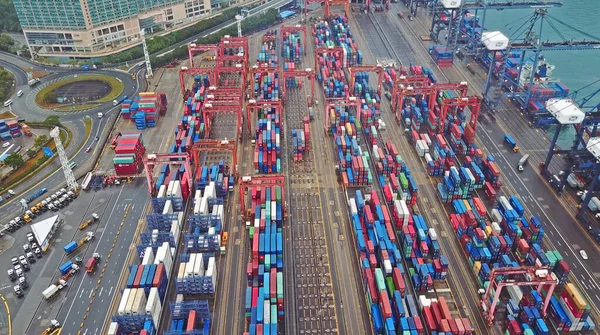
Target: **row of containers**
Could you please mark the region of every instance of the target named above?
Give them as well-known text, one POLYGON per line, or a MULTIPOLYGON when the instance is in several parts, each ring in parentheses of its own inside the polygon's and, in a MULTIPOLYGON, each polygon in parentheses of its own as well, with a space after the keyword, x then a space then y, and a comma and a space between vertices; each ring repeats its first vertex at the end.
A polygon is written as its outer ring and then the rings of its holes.
POLYGON ((345 74, 344 69, 350 66, 361 65, 363 58, 362 52, 358 50, 357 46, 353 39, 348 23, 347 18, 341 15, 336 15, 328 18, 328 20, 318 23, 313 26, 313 36, 315 36, 315 48, 341 47, 344 52, 330 52, 323 54, 317 56, 318 65, 318 69, 315 69, 318 82, 322 84, 325 89, 325 98, 337 98, 349 96, 350 89, 345 81, 345 74))
POLYGON ((420 76, 427 77, 431 83, 436 83, 436 80, 432 70, 424 66, 418 65, 411 65, 408 67, 403 66, 398 69, 392 68, 386 68, 383 77, 383 85, 385 89, 391 92, 393 89, 393 84, 399 76, 420 76))
POLYGON ((294 69, 294 64, 300 64, 302 60, 302 56, 304 52, 300 38, 299 32, 290 33, 285 31, 283 38, 283 43, 281 51, 284 61, 283 65, 285 71, 294 69))
MULTIPOLYGON (((258 109, 256 125, 255 126, 255 136, 254 143, 255 147, 253 164, 255 173, 260 173, 264 174, 281 172, 281 145, 280 147, 281 138, 282 120, 281 109, 264 107, 258 109)), ((278 94, 278 72, 270 70, 255 74, 255 80, 264 84, 260 85, 255 82, 255 96, 262 101, 276 101, 279 99, 278 94)))
POLYGON ((21 125, 15 120, 3 121, 5 120, 0 120, 0 139, 3 141, 8 141, 12 139, 17 137, 22 136, 21 127, 21 125))
POLYGON ((146 153, 146 151, 143 139, 142 134, 138 132, 129 132, 127 133, 123 133, 118 137, 116 145, 114 149, 115 153, 113 160, 113 165, 117 176, 129 176, 139 174, 143 166, 143 159, 146 153))
MULTIPOLYGON (((548 278, 560 284, 551 297, 547 313, 556 330, 563 332, 587 331, 595 329, 595 325, 590 316, 591 308, 574 284, 568 282, 570 268, 557 250, 544 250, 542 246, 544 231, 541 220, 536 216, 526 217, 524 208, 516 195, 508 198, 501 196, 497 206, 488 211, 483 202, 477 197, 467 200, 455 200, 451 203, 455 213, 449 215, 449 221, 460 243, 472 266, 481 288, 488 288, 491 271, 496 268, 506 268, 524 266, 543 266, 549 269, 548 278)), ((506 305, 509 323, 508 330, 510 334, 520 334, 528 328, 533 329, 535 333, 546 334, 548 326, 541 316, 543 302, 547 295, 547 287, 538 292, 534 287, 524 286, 507 286, 508 298, 506 305)))
POLYGON ((156 122, 159 116, 164 116, 167 109, 167 99, 165 93, 144 92, 140 92, 133 100, 127 99, 122 102, 121 109, 121 115, 124 119, 128 119, 134 121, 138 130, 143 130, 147 128, 151 128, 156 126, 156 122))
POLYGON ((303 129, 293 129, 291 133, 292 133, 293 152, 293 161, 302 161, 305 154, 309 152, 310 146, 310 120, 309 116, 303 117, 303 129))
POLYGON ((262 67, 276 67, 278 63, 278 57, 276 53, 276 44, 277 34, 276 30, 268 30, 263 37, 261 48, 258 54, 257 63, 262 67))
POLYGON ((265 187, 253 186, 251 190, 251 215, 255 222, 246 222, 248 233, 251 259, 247 266, 247 282, 245 300, 246 335, 265 334, 275 335, 283 328, 282 324, 285 316, 284 309, 283 257, 283 215, 282 190, 281 186, 265 187))

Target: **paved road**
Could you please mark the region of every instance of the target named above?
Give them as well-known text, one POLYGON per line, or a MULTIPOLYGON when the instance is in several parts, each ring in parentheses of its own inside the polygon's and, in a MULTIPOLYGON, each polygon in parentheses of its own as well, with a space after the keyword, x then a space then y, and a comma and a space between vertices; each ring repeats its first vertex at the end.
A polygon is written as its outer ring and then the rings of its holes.
MULTIPOLYGON (((522 173, 518 173, 515 167, 520 157, 503 145, 503 135, 511 130, 521 148, 521 153, 529 153, 533 156, 544 155, 542 148, 545 141, 543 133, 529 127, 527 123, 519 114, 517 107, 503 103, 498 113, 493 118, 488 116, 482 117, 477 132, 478 144, 482 144, 488 152, 494 155, 498 161, 504 177, 503 191, 511 195, 518 194, 529 212, 543 219, 547 237, 544 242, 549 249, 559 250, 572 269, 573 273, 580 285, 580 289, 588 298, 593 306, 599 306, 600 302, 600 264, 582 260, 579 255, 579 249, 585 249, 591 260, 600 257, 600 250, 584 231, 580 224, 572 215, 574 209, 565 207, 565 203, 559 199, 537 172, 537 161, 530 159, 530 166, 522 173)), ((437 78, 446 79, 455 82, 466 80, 471 82, 471 93, 481 94, 482 87, 480 78, 470 75, 459 61, 451 68, 440 69, 432 63, 426 49, 419 40, 419 36, 426 35, 429 25, 421 22, 426 17, 420 17, 411 22, 394 19, 396 25, 405 32, 411 46, 417 55, 419 62, 432 68, 437 78)), ((405 8, 400 4, 394 4, 388 16, 394 17, 398 8, 405 8)))
MULTIPOLYGON (((138 179, 137 184, 127 184, 97 192, 84 193, 59 213, 64 216, 65 221, 48 252, 32 268, 28 276, 31 287, 26 294, 25 298, 17 300, 12 293, 7 295, 13 317, 14 334, 39 333, 48 325, 48 320, 56 318, 62 321, 66 319, 65 307, 70 300, 89 303, 88 299, 75 299, 76 294, 83 295, 83 290, 88 289, 88 285, 79 284, 90 280, 89 275, 82 272, 69 281, 68 291, 60 293, 59 297, 49 302, 41 301, 41 292, 58 278, 58 266, 68 260, 62 248, 67 243, 84 235, 84 232, 77 230, 77 225, 93 213, 98 213, 101 217, 99 224, 90 226, 87 231, 95 231, 96 238, 73 255, 79 255, 86 261, 94 251, 101 253, 105 262, 124 214, 124 205, 131 204, 130 211, 114 250, 102 283, 107 291, 113 285, 123 266, 124 257, 133 237, 133 232, 141 215, 141 211, 148 197, 136 196, 139 187, 143 186, 143 179, 138 179)), ((15 243, 0 256, 8 259, 21 251, 21 246, 24 242, 26 230, 22 229, 14 235, 15 243)), ((40 219, 54 215, 54 211, 44 214, 40 219)), ((108 308, 108 303, 94 308, 108 308)), ((73 314, 68 320, 76 320, 73 314)), ((70 329, 68 324, 65 324, 66 330, 70 329)), ((94 273, 94 286, 97 279, 94 273)), ((90 315, 88 320, 95 320, 90 315)), ((76 306, 78 310, 86 310, 76 306)), ((78 320, 77 327, 82 320, 78 320)), ((106 313, 102 317, 101 324, 106 313)))
MULTIPOLYGON (((36 90, 31 90, 20 99, 15 101, 16 106, 26 103, 26 107, 20 108, 14 107, 13 109, 19 117, 34 118, 39 119, 40 113, 50 113, 61 116, 61 122, 71 130, 74 137, 66 150, 67 155, 79 166, 75 169, 76 174, 80 171, 88 171, 92 169, 94 163, 90 158, 97 156, 103 147, 97 144, 102 143, 102 139, 110 133, 114 121, 120 108, 112 106, 112 102, 108 105, 85 112, 75 113, 61 113, 47 112, 35 105, 35 91, 39 90, 39 86, 36 90), (83 121, 87 116, 92 120, 92 129, 89 138, 84 139, 85 132, 85 125, 83 121), (97 111, 102 111, 105 115, 102 120, 97 118, 97 111), (78 150, 79 145, 85 140, 84 145, 78 150), (92 149, 89 153, 85 152, 88 147, 92 149), (24 115, 19 111, 28 111, 24 115), (100 141, 95 141, 95 137, 99 137, 100 141)), ((58 187, 64 183, 64 174, 59 170, 60 164, 59 159, 54 159, 52 163, 47 165, 32 178, 14 188, 17 193, 24 192, 22 195, 4 203, 0 207, 3 211, 0 215, 0 224, 5 224, 16 215, 14 213, 19 211, 21 207, 19 200, 43 187, 52 188, 58 187), (54 171, 48 179, 44 180, 44 176, 48 174, 54 171)), ((105 72, 112 75, 116 74, 124 83, 131 82, 130 84, 126 84, 124 94, 131 96, 144 89, 145 81, 142 74, 145 70, 139 69, 134 84, 130 75, 120 72, 105 72)), ((42 85, 53 78, 43 80, 42 85)), ((29 88, 25 85, 24 90, 29 88)))

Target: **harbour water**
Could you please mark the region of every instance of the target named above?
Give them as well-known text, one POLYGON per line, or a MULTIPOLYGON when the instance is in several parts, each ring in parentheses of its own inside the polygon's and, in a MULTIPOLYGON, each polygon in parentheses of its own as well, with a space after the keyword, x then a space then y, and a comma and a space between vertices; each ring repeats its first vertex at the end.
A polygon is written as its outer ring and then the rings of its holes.
MULTIPOLYGON (((600 40, 600 22, 597 18, 600 11, 600 1, 580 0, 562 0, 563 6, 559 8, 552 8, 548 9, 549 18, 544 20, 542 35, 542 40, 557 41, 563 41, 562 36, 566 39, 583 40, 600 40), (557 20, 561 21, 581 31, 577 31, 560 24, 557 20), (560 34, 555 31, 552 26, 556 28, 560 34), (591 35, 586 37, 583 33, 591 35)), ((594 50, 584 50, 560 52, 547 52, 543 54, 547 62, 556 66, 552 74, 553 78, 558 78, 570 88, 570 92, 578 91, 575 102, 600 88, 600 82, 587 88, 582 88, 600 79, 600 49, 594 50)), ((523 31, 522 25, 534 13, 533 9, 522 10, 488 11, 485 25, 488 30, 501 30, 509 37, 513 31, 523 31)), ((558 144, 564 148, 572 146, 573 134, 572 130, 561 131, 558 144)), ((593 105, 600 102, 600 93, 588 104, 593 105)), ((539 33, 539 24, 535 31, 539 33)), ((520 38, 523 34, 517 34, 520 38)))

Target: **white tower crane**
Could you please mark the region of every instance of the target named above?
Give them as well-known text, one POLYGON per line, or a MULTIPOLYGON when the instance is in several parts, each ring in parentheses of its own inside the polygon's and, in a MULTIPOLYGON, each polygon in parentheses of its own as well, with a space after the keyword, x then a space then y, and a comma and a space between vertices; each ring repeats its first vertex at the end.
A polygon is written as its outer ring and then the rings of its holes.
POLYGON ((142 37, 144 55, 146 67, 146 76, 149 78, 153 77, 153 73, 151 64, 150 60, 150 56, 148 50, 146 41, 145 36, 145 31, 142 29, 140 32, 141 39, 142 37))
POLYGON ((78 187, 78 184, 71 168, 69 165, 69 161, 67 156, 64 150, 64 148, 60 139, 60 131, 58 127, 55 127, 50 133, 50 135, 54 140, 59 157, 60 161, 67 183, 69 190, 76 191, 78 187))

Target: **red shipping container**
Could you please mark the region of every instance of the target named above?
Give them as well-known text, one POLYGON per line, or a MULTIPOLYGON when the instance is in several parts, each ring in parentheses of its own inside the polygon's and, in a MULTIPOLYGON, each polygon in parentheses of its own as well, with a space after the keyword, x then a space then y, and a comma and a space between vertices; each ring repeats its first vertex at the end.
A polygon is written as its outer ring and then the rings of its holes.
POLYGON ((440 311, 439 304, 436 302, 432 302, 431 305, 431 309, 434 319, 435 322, 438 327, 440 327, 441 323, 441 321, 443 318, 440 311))
POLYGON ((195 310, 191 310, 189 313, 186 325, 186 331, 191 331, 195 329, 196 317, 196 312, 195 310))
POLYGON ((433 318, 432 311, 431 313, 431 308, 428 306, 424 306, 423 308, 423 312, 424 320, 426 325, 429 330, 433 331, 437 330, 436 324, 433 318))
POLYGON ((270 279, 270 297, 273 298, 277 297, 277 269, 275 268, 271 268, 270 279))
POLYGON ((451 331, 453 335, 458 335, 458 329, 456 325, 456 322, 452 319, 448 319, 448 321, 451 331))
POLYGON ((447 332, 451 332, 451 328, 450 327, 447 319, 443 319, 441 322, 440 327, 439 326, 440 331, 447 332))
POLYGON ((158 264, 156 268, 152 283, 152 287, 159 287, 160 285, 161 280, 163 277, 163 273, 165 270, 164 264, 160 263, 162 264, 158 264))
POLYGON ((382 311, 382 314, 384 319, 393 317, 392 316, 392 311, 390 302, 388 294, 386 290, 383 290, 379 292, 380 303, 382 311))
POLYGON ((463 318, 461 319, 465 332, 466 335, 470 335, 474 332, 473 331, 472 327, 468 318, 463 318))
POLYGON ((395 267, 392 271, 392 277, 395 288, 399 291, 402 297, 404 297, 406 288, 405 284, 404 279, 399 268, 395 267))
POLYGON ((438 301, 440 309, 442 316, 443 319, 448 319, 452 318, 451 314, 449 310, 448 305, 444 297, 442 296, 443 297, 439 297, 438 301))
POLYGON ((424 332, 424 327, 419 316, 418 316, 413 317, 413 318, 415 325, 416 330, 418 334, 423 334, 424 332))
POLYGON ((140 283, 141 279, 144 269, 144 265, 138 265, 138 267, 135 278, 134 277, 133 288, 140 288, 140 283))
POLYGON ((463 335, 465 334, 465 330, 462 322, 461 319, 456 319, 454 320, 458 331, 458 335, 463 335))
POLYGON ((263 324, 257 324, 256 327, 256 334, 259 335, 263 335, 263 324))
POLYGON ((369 294, 373 303, 375 304, 379 303, 379 297, 377 292, 377 288, 375 283, 374 278, 373 272, 369 269, 365 269, 365 276, 367 280, 367 283, 369 294))

